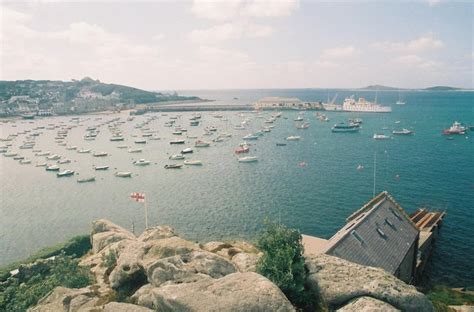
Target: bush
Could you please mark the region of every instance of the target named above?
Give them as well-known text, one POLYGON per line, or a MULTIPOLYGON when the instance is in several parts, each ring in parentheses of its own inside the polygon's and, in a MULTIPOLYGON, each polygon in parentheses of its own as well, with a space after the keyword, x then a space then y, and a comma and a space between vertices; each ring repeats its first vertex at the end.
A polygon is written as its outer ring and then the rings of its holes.
POLYGON ((258 239, 257 246, 263 253, 257 265, 257 271, 277 285, 294 305, 305 310, 313 310, 318 306, 305 287, 307 272, 305 268, 303 253, 304 249, 300 232, 294 229, 290 229, 281 224, 265 221, 265 227, 264 231, 258 239))
POLYGON ((1 268, 0 269, 0 281, 4 281, 10 276, 9 272, 17 268, 22 264, 35 262, 38 259, 45 259, 63 253, 66 255, 74 257, 80 257, 85 254, 92 248, 89 235, 80 235, 72 238, 66 242, 55 246, 50 247, 46 247, 41 249, 33 255, 24 260, 11 263, 1 268))
POLYGON ((31 306, 35 305, 40 299, 46 295, 57 286, 62 286, 70 288, 79 288, 87 286, 91 283, 91 277, 87 269, 78 266, 78 259, 74 259, 68 256, 62 254, 49 262, 49 270, 39 272, 27 280, 21 283, 15 278, 11 278, 6 286, 0 286, 0 311, 26 311, 31 306))
POLYGON ((464 305, 462 304, 470 305, 474 305, 474 295, 470 292, 466 292, 464 293, 460 291, 454 290, 448 287, 444 286, 435 286, 428 290, 426 294, 428 298, 434 305, 437 311, 450 311, 445 309, 450 305, 464 305))

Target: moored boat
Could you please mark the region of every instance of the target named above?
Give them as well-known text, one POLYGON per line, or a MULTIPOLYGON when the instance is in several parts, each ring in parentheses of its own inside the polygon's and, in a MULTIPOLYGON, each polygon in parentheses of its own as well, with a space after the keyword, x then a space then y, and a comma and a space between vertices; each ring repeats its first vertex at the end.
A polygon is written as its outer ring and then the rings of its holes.
POLYGON ((108 170, 109 168, 109 166, 105 165, 101 166, 93 166, 94 170, 99 171, 108 170))
POLYGON ((290 136, 285 139, 288 141, 298 141, 302 138, 299 136, 290 136))
POLYGON ((93 156, 96 157, 103 157, 108 156, 108 153, 106 152, 97 152, 93 153, 93 156))
POLYGON ((58 178, 59 177, 68 177, 74 175, 74 171, 72 170, 66 169, 66 170, 59 172, 56 174, 58 178))
POLYGON ((393 129, 392 134, 397 135, 409 135, 413 134, 413 131, 403 128, 402 130, 394 130, 393 129))
POLYGON ((247 157, 242 157, 237 160, 241 163, 257 162, 258 161, 258 157, 254 156, 245 156, 247 157))
POLYGON ((137 166, 144 166, 149 165, 152 163, 149 161, 144 159, 140 159, 138 160, 133 162, 134 165, 137 166))
POLYGON ((59 169, 59 166, 55 165, 47 165, 45 169, 47 171, 59 171, 60 167, 59 169))
POLYGON ((115 175, 116 177, 120 177, 124 178, 131 177, 132 175, 132 173, 130 172, 116 172, 115 175))
POLYGON ((163 167, 166 169, 178 169, 182 168, 183 164, 168 164, 163 167))
POLYGON ((193 150, 190 148, 186 148, 181 151, 182 154, 193 153, 193 150))
POLYGON ((183 163, 186 165, 202 165, 202 161, 198 160, 185 160, 183 163))
POLYGON ((360 130, 360 128, 359 124, 355 123, 352 123, 346 124, 342 122, 341 123, 335 124, 331 129, 331 131, 336 133, 339 132, 356 132, 360 130))
POLYGON ((210 143, 205 141, 199 140, 198 139, 195 143, 195 147, 209 147, 210 145, 210 143))
POLYGON ((169 144, 184 144, 185 142, 185 140, 181 140, 177 139, 169 142, 171 143, 169 144))
POLYGON ((242 146, 238 147, 235 151, 236 154, 247 153, 251 150, 250 149, 249 147, 244 145, 245 146, 242 146))
POLYGON ((79 183, 84 183, 96 181, 94 180, 96 179, 93 175, 92 177, 78 178, 77 181, 79 183))
POLYGON ((455 121, 451 127, 447 129, 443 130, 443 134, 448 135, 456 134, 460 135, 464 135, 466 131, 466 127, 462 126, 459 122, 455 121))
POLYGON ((373 137, 373 139, 378 140, 386 140, 391 139, 391 137, 383 134, 374 134, 373 137))
POLYGON ((180 154, 176 154, 172 155, 168 158, 171 160, 180 160, 185 159, 184 155, 180 154))

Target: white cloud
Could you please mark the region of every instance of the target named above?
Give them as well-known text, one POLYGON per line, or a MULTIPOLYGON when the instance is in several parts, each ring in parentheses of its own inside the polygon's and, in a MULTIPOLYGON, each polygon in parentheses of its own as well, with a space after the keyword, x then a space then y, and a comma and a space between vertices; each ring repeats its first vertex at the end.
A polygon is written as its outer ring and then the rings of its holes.
POLYGON ((428 34, 406 42, 392 42, 388 41, 380 42, 376 42, 371 45, 372 48, 378 49, 386 52, 417 53, 437 49, 444 47, 444 43, 439 39, 435 38, 435 36, 431 33, 428 34))
POLYGON ((439 67, 442 65, 438 62, 434 61, 423 58, 417 55, 406 55, 397 57, 392 60, 392 63, 404 66, 408 68, 430 69, 434 69, 439 67))
POLYGON ((435 6, 441 3, 441 0, 425 0, 425 2, 427 2, 429 6, 435 6))
POLYGON ((322 51, 321 58, 324 59, 331 59, 346 58, 354 56, 359 54, 361 52, 356 47, 352 46, 348 46, 346 47, 338 47, 326 49, 322 51))
POLYGON ((190 33, 190 37, 192 41, 201 43, 204 42, 212 42, 228 40, 232 39, 253 38, 259 38, 268 36, 273 33, 273 28, 269 26, 256 24, 249 22, 237 22, 235 23, 228 23, 217 25, 207 29, 194 30, 190 33))
POLYGON ((299 7, 299 0, 194 0, 193 5, 191 10, 194 15, 200 18, 204 18, 213 20, 222 21, 230 20, 238 18, 250 18, 255 17, 259 18, 264 17, 280 17, 290 15, 293 11, 299 7))

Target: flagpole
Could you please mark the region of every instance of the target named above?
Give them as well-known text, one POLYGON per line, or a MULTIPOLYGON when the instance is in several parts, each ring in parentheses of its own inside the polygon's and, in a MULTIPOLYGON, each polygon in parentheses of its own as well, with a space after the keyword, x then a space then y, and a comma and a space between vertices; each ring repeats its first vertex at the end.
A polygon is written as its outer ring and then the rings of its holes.
POLYGON ((144 198, 145 214, 145 229, 148 229, 148 210, 147 205, 146 194, 144 197, 146 198, 144 198))

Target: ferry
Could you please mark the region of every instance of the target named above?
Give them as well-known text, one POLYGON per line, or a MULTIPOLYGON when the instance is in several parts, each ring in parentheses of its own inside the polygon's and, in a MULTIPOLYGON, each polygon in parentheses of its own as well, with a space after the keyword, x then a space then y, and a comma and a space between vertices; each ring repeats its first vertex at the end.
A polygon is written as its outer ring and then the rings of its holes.
POLYGON ((356 132, 360 130, 360 128, 359 124, 352 123, 346 124, 342 122, 342 123, 335 124, 331 129, 331 131, 336 133, 339 132, 356 132))
POLYGON ((367 101, 362 97, 359 98, 358 101, 355 101, 354 96, 349 97, 351 98, 346 98, 343 103, 342 110, 348 112, 358 112, 381 113, 390 113, 391 111, 391 107, 387 106, 383 106, 378 104, 367 101))
POLYGON ((459 122, 455 121, 452 126, 448 129, 443 130, 443 134, 448 135, 455 134, 464 135, 466 131, 466 127, 462 126, 461 125, 459 122))

